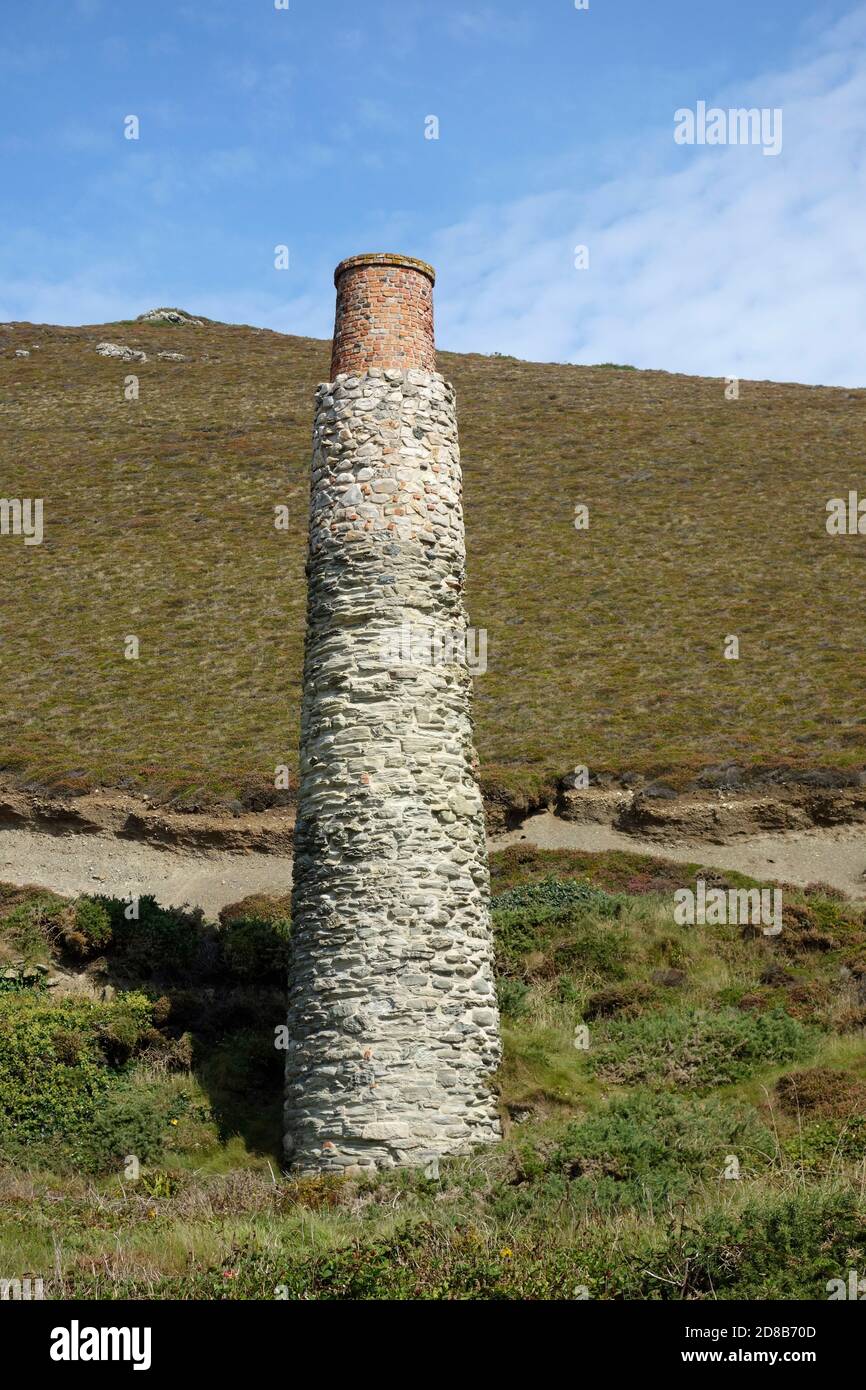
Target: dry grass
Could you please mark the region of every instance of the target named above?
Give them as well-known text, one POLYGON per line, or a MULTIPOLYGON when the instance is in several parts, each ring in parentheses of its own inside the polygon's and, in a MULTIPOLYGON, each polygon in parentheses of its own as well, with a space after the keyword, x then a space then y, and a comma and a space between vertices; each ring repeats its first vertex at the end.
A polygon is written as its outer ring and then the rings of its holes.
MULTIPOLYGON (((489 632, 489 671, 476 682, 477 743, 485 770, 521 786, 584 762, 597 769, 677 770, 733 757, 747 763, 854 766, 866 763, 861 605, 866 566, 866 539, 827 536, 825 502, 862 483, 866 392, 742 382, 740 401, 725 401, 722 380, 442 354, 439 367, 457 384, 464 463, 471 619, 489 632), (572 514, 578 501, 591 507, 590 531, 576 532, 572 514), (728 633, 740 637, 740 662, 722 659, 728 633)), ((200 328, 121 324, 81 328, 17 326, 0 328, 0 439, 5 462, 0 493, 45 498, 46 538, 40 547, 0 537, 3 680, 0 764, 26 780, 70 786, 124 784, 197 802, 272 784, 275 765, 295 762, 305 596, 303 569, 313 391, 328 370, 328 343, 208 322, 200 328), (151 360, 139 367, 95 355, 102 338, 146 349, 151 360), (141 399, 125 402, 122 382, 132 371, 140 377, 141 399), (131 632, 141 639, 141 660, 125 661, 122 641, 131 632), (289 507, 290 531, 275 530, 273 508, 289 507), (188 363, 157 361, 163 348, 190 354, 188 363), (29 359, 15 359, 13 349, 38 344, 29 359)))

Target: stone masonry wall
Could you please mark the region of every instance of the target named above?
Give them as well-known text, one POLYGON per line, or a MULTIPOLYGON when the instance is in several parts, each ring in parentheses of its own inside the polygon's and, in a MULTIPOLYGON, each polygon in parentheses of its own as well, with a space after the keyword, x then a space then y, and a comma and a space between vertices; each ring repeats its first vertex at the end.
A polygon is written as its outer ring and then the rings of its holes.
POLYGON ((498 1112, 489 1077, 499 1061, 499 1022, 494 991, 485 830, 480 790, 473 775, 470 681, 462 654, 436 658, 428 638, 455 638, 462 653, 467 623, 463 602, 464 554, 460 464, 453 388, 432 371, 372 368, 360 375, 341 374, 317 392, 311 500, 307 631, 301 737, 301 776, 295 854, 285 1125, 287 1155, 298 1170, 336 1170, 417 1164, 499 1138, 498 1112))

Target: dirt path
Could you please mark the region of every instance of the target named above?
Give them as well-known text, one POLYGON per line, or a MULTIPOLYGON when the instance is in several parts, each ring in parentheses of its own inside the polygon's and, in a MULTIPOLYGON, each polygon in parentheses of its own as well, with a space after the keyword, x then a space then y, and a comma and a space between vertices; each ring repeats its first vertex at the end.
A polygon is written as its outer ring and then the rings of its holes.
POLYGON ((208 917, 215 917, 221 907, 254 892, 285 893, 291 886, 291 857, 260 852, 231 853, 224 850, 198 851, 169 847, 165 848, 108 835, 66 833, 53 834, 14 827, 0 829, 0 882, 41 884, 63 894, 102 893, 119 896, 151 894, 165 905, 201 906, 208 917))
POLYGON ((857 826, 749 835, 721 844, 700 840, 665 840, 637 838, 606 825, 572 823, 545 812, 528 818, 520 828, 496 839, 495 848, 524 841, 543 849, 567 848, 591 851, 618 850, 652 854, 682 862, 695 862, 714 867, 738 870, 760 879, 777 880, 800 885, 816 881, 829 883, 858 899, 866 899, 866 826, 857 826))
MULTIPOLYGON (((163 848, 110 834, 52 833, 18 826, 0 827, 0 881, 39 884, 67 894, 103 892, 115 895, 151 893, 162 903, 200 905, 210 918, 223 906, 253 892, 284 893, 291 887, 291 856, 252 850, 243 853, 172 846, 163 848)), ((491 839, 491 849, 521 842, 548 849, 569 848, 596 851, 622 849, 746 872, 758 878, 802 884, 817 880, 828 882, 859 899, 866 899, 866 826, 755 835, 722 845, 701 841, 665 841, 640 839, 603 825, 571 823, 546 812, 528 818, 519 829, 491 839)))

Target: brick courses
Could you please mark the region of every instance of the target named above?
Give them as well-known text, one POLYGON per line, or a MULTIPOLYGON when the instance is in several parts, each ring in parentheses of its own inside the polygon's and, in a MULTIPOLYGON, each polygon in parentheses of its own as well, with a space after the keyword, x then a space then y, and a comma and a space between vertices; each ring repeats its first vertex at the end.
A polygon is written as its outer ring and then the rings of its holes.
POLYGON ((385 369, 435 371, 433 301, 434 269, 422 261, 387 253, 356 256, 343 261, 335 272, 337 300, 331 375, 333 381, 340 374, 361 374, 373 366, 385 369))

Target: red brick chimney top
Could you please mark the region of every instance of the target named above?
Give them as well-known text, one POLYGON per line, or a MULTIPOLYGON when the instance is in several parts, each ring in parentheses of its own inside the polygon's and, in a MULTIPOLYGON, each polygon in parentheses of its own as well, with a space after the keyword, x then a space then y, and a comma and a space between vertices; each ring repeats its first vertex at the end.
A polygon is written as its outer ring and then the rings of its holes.
POLYGON ((433 301, 434 269, 422 260, 390 253, 375 253, 354 256, 341 262, 334 275, 337 297, 331 379, 342 373, 360 374, 374 367, 386 369, 435 371, 435 350, 433 320, 433 301))

